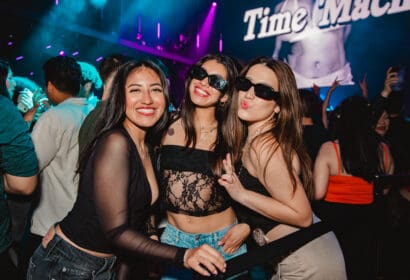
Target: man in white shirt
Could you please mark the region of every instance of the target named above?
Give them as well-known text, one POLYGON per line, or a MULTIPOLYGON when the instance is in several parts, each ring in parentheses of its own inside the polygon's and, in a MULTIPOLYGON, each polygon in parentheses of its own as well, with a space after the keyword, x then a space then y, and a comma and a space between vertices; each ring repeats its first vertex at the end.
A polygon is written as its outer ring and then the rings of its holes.
POLYGON ((78 133, 84 119, 90 111, 90 107, 85 98, 76 97, 80 91, 81 72, 80 67, 74 58, 62 56, 50 58, 43 66, 46 83, 46 92, 49 99, 55 106, 51 108, 43 114, 36 123, 32 132, 32 138, 39 163, 40 174, 39 197, 38 204, 34 206, 28 252, 28 259, 40 243, 42 238, 51 226, 62 219, 71 210, 76 199, 78 188, 78 177, 76 173, 78 157, 78 133))

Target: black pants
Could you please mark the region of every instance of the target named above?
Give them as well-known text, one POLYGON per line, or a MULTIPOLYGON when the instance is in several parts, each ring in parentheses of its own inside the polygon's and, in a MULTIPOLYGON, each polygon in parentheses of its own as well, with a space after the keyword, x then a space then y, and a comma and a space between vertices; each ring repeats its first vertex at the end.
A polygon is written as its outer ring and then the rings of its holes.
POLYGON ((0 275, 2 275, 2 277, 7 275, 8 279, 15 279, 17 278, 17 274, 18 272, 16 267, 13 263, 8 252, 8 250, 6 250, 0 254, 0 275))
POLYGON ((24 245, 20 249, 19 267, 18 272, 18 279, 23 280, 25 280, 29 263, 29 261, 34 252, 41 243, 43 237, 35 234, 29 233, 27 240, 24 245))

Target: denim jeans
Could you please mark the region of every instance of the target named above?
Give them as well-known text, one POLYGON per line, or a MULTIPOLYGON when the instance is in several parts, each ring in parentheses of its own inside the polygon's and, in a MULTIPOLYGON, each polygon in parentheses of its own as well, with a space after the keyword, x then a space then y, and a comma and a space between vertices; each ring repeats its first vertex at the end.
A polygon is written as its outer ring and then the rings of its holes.
MULTIPOLYGON (((247 249, 245 243, 241 245, 237 251, 233 254, 228 254, 223 251, 223 246, 219 246, 217 243, 236 223, 216 232, 195 234, 188 233, 180 230, 170 224, 166 224, 165 230, 161 236, 161 242, 179 247, 186 248, 194 248, 206 244, 216 249, 224 258, 226 260, 236 257, 247 252, 247 249)), ((160 279, 192 279, 193 274, 191 270, 185 269, 179 269, 174 267, 170 267, 166 269, 163 277, 160 279)))
POLYGON ((30 260, 29 267, 27 273, 27 280, 60 279, 85 279, 108 280, 115 279, 114 265, 116 261, 116 257, 102 258, 88 254, 74 247, 55 234, 53 238, 48 244, 47 248, 43 248, 42 244, 37 248, 30 260))

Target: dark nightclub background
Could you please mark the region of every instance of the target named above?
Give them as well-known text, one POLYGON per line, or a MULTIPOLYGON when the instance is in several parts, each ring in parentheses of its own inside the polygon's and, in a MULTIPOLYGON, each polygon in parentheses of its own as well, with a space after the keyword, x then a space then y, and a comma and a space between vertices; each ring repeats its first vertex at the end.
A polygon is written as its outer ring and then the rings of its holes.
MULTIPOLYGON (((269 16, 276 14, 275 8, 281 1, 264 0, 250 1, 221 0, 216 2, 205 0, 105 0, 40 0, 36 1, 0 0, 0 56, 10 61, 15 75, 29 77, 43 86, 41 64, 51 56, 61 54, 73 56, 82 61, 86 61, 97 66, 103 56, 117 51, 137 58, 144 57, 159 57, 168 69, 175 103, 179 103, 183 90, 183 81, 186 71, 190 64, 205 53, 221 51, 235 57, 244 62, 261 55, 273 55, 277 36, 271 36, 244 41, 249 22, 243 21, 246 11, 258 8, 270 8, 269 16)), ((335 106, 347 96, 360 93, 358 83, 366 73, 370 99, 373 99, 383 87, 386 72, 389 66, 399 65, 407 69, 406 80, 409 85, 410 63, 410 0, 326 0, 321 2, 326 3, 330 2, 349 7, 349 15, 361 2, 386 8, 396 1, 403 11, 390 14, 386 11, 376 18, 374 9, 366 16, 347 23, 351 29, 344 42, 345 58, 350 64, 354 85, 338 86, 331 99, 331 107, 335 106)), ((255 35, 260 27, 260 20, 255 21, 255 35)), ((407 104, 410 104, 410 96, 407 85, 407 104)), ((325 94, 327 88, 322 86, 321 95, 325 94)), ((407 106, 407 116, 410 116, 410 106, 407 106)), ((303 2, 308 0, 297 0, 303 2)))

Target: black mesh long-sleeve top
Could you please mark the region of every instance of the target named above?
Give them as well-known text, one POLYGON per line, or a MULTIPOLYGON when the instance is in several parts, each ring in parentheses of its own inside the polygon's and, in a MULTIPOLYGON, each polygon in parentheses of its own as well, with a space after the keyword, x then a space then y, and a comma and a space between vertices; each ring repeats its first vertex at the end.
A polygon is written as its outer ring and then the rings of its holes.
POLYGON ((77 200, 72 210, 60 223, 61 228, 68 238, 81 247, 102 253, 131 254, 181 264, 185 249, 169 246, 150 239, 146 233, 146 223, 149 218, 152 207, 152 198, 151 189, 142 163, 134 143, 126 130, 121 127, 107 132, 98 142, 94 151, 89 159, 85 169, 81 175, 77 200))

